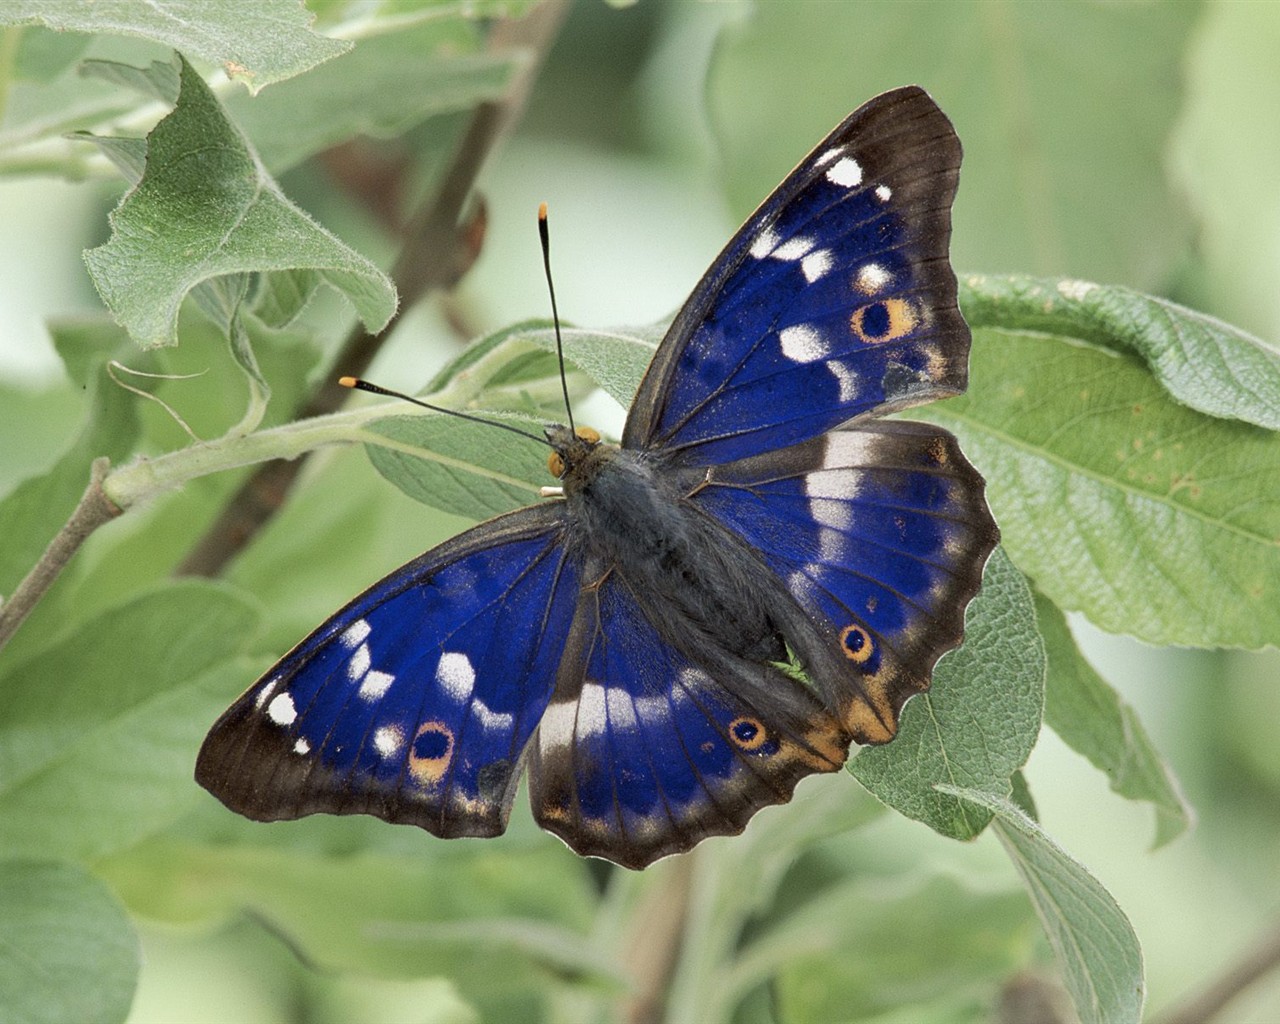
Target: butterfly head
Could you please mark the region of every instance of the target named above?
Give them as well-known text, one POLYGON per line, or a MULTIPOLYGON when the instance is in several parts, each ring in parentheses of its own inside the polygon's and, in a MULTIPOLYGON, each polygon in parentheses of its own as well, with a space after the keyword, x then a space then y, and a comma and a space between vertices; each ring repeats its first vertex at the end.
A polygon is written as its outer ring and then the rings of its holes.
POLYGON ((601 443, 601 437, 598 431, 590 427, 580 426, 573 430, 562 424, 551 424, 546 427, 544 432, 553 449, 548 458, 548 468, 551 474, 558 479, 562 479, 574 469, 582 464, 590 454, 601 443))

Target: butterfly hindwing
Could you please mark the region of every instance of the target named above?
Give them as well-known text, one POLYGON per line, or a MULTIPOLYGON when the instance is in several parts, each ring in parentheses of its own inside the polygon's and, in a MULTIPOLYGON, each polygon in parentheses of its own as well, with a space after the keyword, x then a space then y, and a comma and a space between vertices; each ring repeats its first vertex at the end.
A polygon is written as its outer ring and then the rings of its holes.
POLYGON ((549 699, 577 598, 578 576, 563 544, 564 506, 548 504, 507 514, 464 533, 391 574, 330 619, 245 693, 212 728, 199 755, 196 778, 231 808, 259 821, 293 818, 312 813, 370 813, 389 821, 414 823, 440 836, 493 835, 503 832, 521 769, 521 757, 549 699))
POLYGON ((963 456, 952 434, 930 424, 891 420, 868 420, 799 444, 710 469, 690 501, 743 538, 801 606, 805 616, 793 626, 790 638, 816 685, 858 742, 885 742, 894 735, 899 711, 907 697, 926 688, 937 657, 961 642, 965 607, 980 586, 982 569, 999 536, 984 500, 982 478, 963 456))
POLYGON ((701 465, 734 460, 815 437, 857 415, 905 407, 965 389, 969 333, 956 305, 956 282, 947 259, 952 205, 961 157, 960 144, 948 120, 923 90, 910 86, 878 96, 853 113, 797 167, 731 240, 675 319, 637 393, 624 433, 624 447, 658 447, 701 465))
POLYGON ((630 867, 641 867, 666 854, 688 849, 706 836, 739 833, 759 807, 787 801, 799 779, 812 773, 835 771, 845 759, 849 739, 806 687, 775 669, 707 651, 697 660, 670 644, 651 623, 642 596, 633 593, 617 570, 583 591, 555 693, 530 748, 530 794, 536 820, 582 854, 601 856, 630 867))

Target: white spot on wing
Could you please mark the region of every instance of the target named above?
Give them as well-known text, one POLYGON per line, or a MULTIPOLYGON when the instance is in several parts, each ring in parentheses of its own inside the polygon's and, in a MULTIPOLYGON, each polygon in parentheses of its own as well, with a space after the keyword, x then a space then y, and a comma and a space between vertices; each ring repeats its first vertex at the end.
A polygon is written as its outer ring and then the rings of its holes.
POLYGON ((836 147, 826 151, 815 160, 815 166, 820 167, 824 166, 841 155, 843 152, 843 147, 836 147))
POLYGON ((368 645, 362 643, 352 654, 347 667, 348 677, 353 682, 359 680, 368 672, 371 665, 371 653, 368 645))
POLYGON ((821 333, 811 325, 800 324, 785 328, 779 332, 780 349, 787 358, 799 363, 809 363, 822 358, 829 353, 829 348, 821 333))
POLYGON ((827 468, 858 466, 866 466, 869 459, 874 458, 874 437, 855 431, 838 431, 827 434, 823 458, 823 466, 827 468))
POLYGON ((475 698, 472 703, 472 710, 475 717, 486 731, 510 731, 514 724, 514 716, 509 713, 498 713, 491 711, 481 699, 475 698))
POLYGON ((354 648, 361 644, 371 634, 371 625, 364 619, 358 619, 343 632, 340 638, 341 643, 350 648, 354 648))
POLYGON ((450 696, 459 701, 466 700, 471 694, 475 680, 475 671, 469 658, 465 653, 455 652, 447 652, 442 654, 436 670, 436 679, 450 696))
POLYGON ((293 749, 294 752, 300 755, 307 755, 310 751, 310 745, 305 738, 299 738, 295 743, 293 749))
POLYGON ((297 712, 291 695, 286 691, 275 696, 267 706, 267 713, 272 722, 278 725, 286 726, 291 724, 297 719, 297 712))
POLYGON ((753 242, 750 248, 750 255, 758 259, 762 259, 770 254, 778 244, 778 237, 774 229, 770 227, 761 232, 753 242))
POLYGON ((890 187, 882 184, 876 187, 875 192, 878 199, 883 202, 888 202, 892 196, 892 191, 890 187))
POLYGON ((856 373, 849 367, 838 361, 833 361, 826 364, 839 386, 839 402, 851 402, 858 394, 858 378, 856 373))
POLYGON ((886 268, 877 263, 868 263, 858 270, 856 278, 856 287, 861 291, 868 294, 878 292, 892 281, 892 276, 886 268))
POLYGON ((846 530, 852 525, 853 517, 852 507, 847 501, 826 497, 811 497, 808 503, 810 513, 814 520, 822 525, 838 530, 846 530))
POLYGON ((602 734, 606 728, 606 695, 604 687, 594 682, 585 682, 579 696, 576 731, 580 737, 602 734))
POLYGON ((549 704, 541 720, 539 727, 539 747, 544 751, 554 748, 568 747, 572 742, 577 706, 575 701, 563 701, 549 704))
POLYGON ((358 692, 358 696, 362 699, 368 701, 379 699, 384 696, 395 677, 391 674, 376 670, 371 670, 365 675, 358 692))
POLYGON ((260 710, 271 696, 279 682, 279 678, 277 677, 267 682, 260 690, 255 698, 255 707, 260 710))
POLYGON ((812 283, 820 279, 830 270, 833 263, 831 250, 819 249, 808 254, 801 261, 801 269, 807 281, 812 283))
POLYGON ((815 240, 804 235, 791 238, 779 245, 770 252, 771 257, 778 260, 795 260, 799 259, 809 252, 815 245, 815 240))
POLYGON ((382 757, 389 757, 397 753, 403 745, 404 739, 404 732, 397 726, 383 726, 374 731, 373 741, 374 747, 382 757))
POLYGON ((862 180, 862 168, 856 161, 848 157, 843 157, 830 167, 826 173, 827 180, 838 186, 852 188, 860 184, 862 180))
POLYGON ((606 692, 606 699, 608 719, 611 727, 626 730, 634 730, 638 725, 636 711, 629 693, 621 687, 609 687, 606 692))
POLYGON ((805 478, 804 489, 806 496, 812 500, 819 499, 850 500, 858 496, 859 489, 859 474, 851 471, 830 469, 808 473, 805 478))

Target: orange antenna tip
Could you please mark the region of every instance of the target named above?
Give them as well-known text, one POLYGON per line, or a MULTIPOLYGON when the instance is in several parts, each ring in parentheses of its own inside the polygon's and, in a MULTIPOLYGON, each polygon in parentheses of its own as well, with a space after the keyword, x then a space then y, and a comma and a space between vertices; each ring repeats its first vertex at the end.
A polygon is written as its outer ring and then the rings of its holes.
POLYGON ((547 203, 544 201, 539 204, 538 213, 538 220, 543 221, 547 220, 548 210, 547 203))
POLYGON ((351 376, 343 376, 338 379, 338 385, 348 388, 356 388, 358 384, 358 379, 351 376))

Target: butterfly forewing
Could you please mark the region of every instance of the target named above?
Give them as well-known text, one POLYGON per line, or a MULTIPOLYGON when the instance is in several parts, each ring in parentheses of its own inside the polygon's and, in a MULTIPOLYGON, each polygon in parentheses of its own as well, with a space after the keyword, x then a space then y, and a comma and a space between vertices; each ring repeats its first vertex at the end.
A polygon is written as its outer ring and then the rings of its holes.
POLYGON ((872 99, 838 126, 758 209, 720 255, 674 321, 637 394, 624 432, 624 446, 662 448, 698 464, 729 461, 813 438, 856 415, 903 407, 964 390, 970 334, 956 306, 956 283, 947 259, 951 210, 961 157, 960 144, 949 122, 924 91, 911 86, 872 99))
POLYGON ((225 713, 206 739, 197 764, 197 780, 233 809, 260 821, 293 818, 312 813, 370 813, 390 821, 414 823, 442 836, 493 835, 503 832, 521 768, 520 759, 550 697, 577 598, 579 578, 563 544, 563 506, 548 504, 506 515, 467 532, 396 571, 348 605, 290 653, 225 713))

